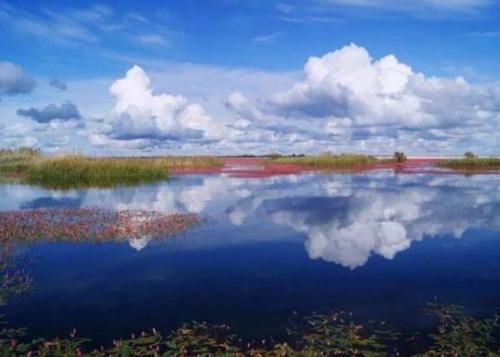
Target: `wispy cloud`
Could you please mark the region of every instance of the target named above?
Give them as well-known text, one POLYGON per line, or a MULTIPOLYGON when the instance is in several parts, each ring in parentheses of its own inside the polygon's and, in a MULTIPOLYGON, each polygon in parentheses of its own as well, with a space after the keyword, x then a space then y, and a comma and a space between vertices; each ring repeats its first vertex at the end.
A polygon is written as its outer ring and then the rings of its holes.
POLYGON ((391 11, 402 11, 413 12, 428 9, 434 9, 450 11, 468 12, 478 10, 493 4, 493 0, 431 0, 409 1, 377 0, 320 0, 322 3, 337 6, 344 6, 366 8, 380 8, 391 11))
POLYGON ((273 32, 275 33, 266 34, 257 36, 253 38, 253 42, 263 44, 268 44, 275 43, 277 39, 283 36, 284 34, 284 32, 273 32))
POLYGON ((138 43, 143 45, 152 46, 164 46, 169 44, 169 41, 164 37, 158 34, 145 34, 141 35, 137 35, 132 38, 138 43))
POLYGON ((113 8, 101 5, 95 5, 85 8, 63 7, 52 8, 44 7, 35 12, 24 10, 20 7, 15 7, 6 2, 0 0, 0 27, 5 27, 12 31, 28 36, 33 36, 41 40, 63 45, 74 44, 94 44, 103 43, 112 36, 116 39, 137 42, 144 44, 167 44, 164 34, 169 31, 160 24, 154 22, 138 12, 129 12, 123 15, 116 13, 113 8), (140 35, 130 36, 132 32, 140 35), (115 36, 119 34, 124 36, 115 36))
POLYGON ((500 38, 500 31, 486 31, 482 32, 472 32, 467 35, 474 37, 489 38, 500 38))

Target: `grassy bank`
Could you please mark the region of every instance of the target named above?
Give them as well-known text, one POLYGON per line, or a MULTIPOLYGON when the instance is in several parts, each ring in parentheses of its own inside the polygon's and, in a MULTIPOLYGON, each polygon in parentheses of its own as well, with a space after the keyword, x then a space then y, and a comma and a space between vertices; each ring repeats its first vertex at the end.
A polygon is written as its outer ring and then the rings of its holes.
POLYGON ((168 177, 168 167, 158 159, 140 159, 142 160, 131 159, 90 158, 79 156, 62 156, 64 157, 48 158, 41 160, 30 167, 26 173, 26 182, 52 188, 93 187, 110 187, 118 185, 135 185, 144 182, 149 182, 163 180, 168 177))
POLYGON ((452 169, 457 170, 500 170, 500 158, 479 158, 475 157, 473 158, 469 158, 455 159, 442 162, 438 164, 440 167, 452 169))
POLYGON ((28 169, 34 165, 34 164, 42 159, 42 155, 40 151, 29 148, 22 148, 17 150, 0 150, 0 176, 5 178, 21 176, 25 174, 28 169))
POLYGON ((375 157, 366 155, 352 154, 319 154, 321 155, 303 156, 274 156, 267 160, 267 163, 272 164, 287 164, 308 166, 322 168, 347 168, 366 165, 374 164, 378 161, 375 157))
POLYGON ((4 180, 16 179, 31 184, 52 188, 66 189, 84 187, 111 187, 121 185, 135 185, 141 183, 163 180, 167 178, 171 170, 179 169, 215 167, 223 165, 223 159, 215 157, 203 156, 190 156, 140 157, 127 158, 117 157, 87 157, 79 155, 68 155, 53 157, 47 157, 38 151, 30 149, 20 149, 16 150, 0 150, 0 177, 4 180))

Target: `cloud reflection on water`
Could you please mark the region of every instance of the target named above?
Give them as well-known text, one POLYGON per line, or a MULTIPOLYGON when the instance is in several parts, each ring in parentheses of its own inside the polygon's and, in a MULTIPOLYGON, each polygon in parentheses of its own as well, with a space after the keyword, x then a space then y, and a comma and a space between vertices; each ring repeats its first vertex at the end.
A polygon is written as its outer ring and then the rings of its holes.
MULTIPOLYGON (((245 228, 249 221, 256 219, 264 225, 268 224, 286 227, 304 236, 306 250, 310 258, 333 262, 352 269, 364 265, 374 253, 390 260, 399 253, 409 248, 413 242, 428 238, 445 235, 461 238, 468 229, 477 228, 500 232, 500 176, 486 175, 467 177, 457 175, 437 176, 413 175, 397 175, 387 172, 373 172, 365 175, 294 175, 259 179, 235 178, 224 176, 190 176, 175 178, 169 182, 154 185, 104 190, 88 190, 65 192, 50 191, 13 185, 0 185, 0 191, 4 198, 0 209, 16 209, 70 201, 83 207, 97 206, 105 208, 153 210, 165 213, 187 212, 196 213, 206 217, 222 218, 223 223, 245 228)), ((139 237, 129 242, 130 246, 139 251, 145 248, 149 242, 148 237, 139 237)), ((249 237, 259 239, 259 231, 249 237)), ((229 238, 222 236, 222 244, 229 238)))

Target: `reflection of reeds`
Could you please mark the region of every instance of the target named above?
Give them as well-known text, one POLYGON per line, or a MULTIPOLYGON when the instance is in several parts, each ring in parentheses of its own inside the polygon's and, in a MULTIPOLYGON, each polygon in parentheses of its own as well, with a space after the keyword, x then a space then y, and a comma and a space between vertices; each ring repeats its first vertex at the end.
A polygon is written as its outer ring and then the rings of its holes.
POLYGON ((374 164, 378 161, 376 158, 372 156, 355 154, 319 154, 321 155, 286 157, 274 157, 268 160, 268 163, 275 164, 286 164, 310 166, 314 167, 333 168, 346 168, 350 167, 374 164))
POLYGON ((46 241, 64 240, 79 241, 94 240, 98 241, 123 240, 138 238, 145 236, 158 237, 173 235, 183 232, 189 228, 200 223, 199 217, 192 214, 177 214, 167 215, 156 212, 135 210, 126 210, 116 211, 91 208, 69 208, 67 209, 42 209, 2 212, 0 216, 0 242, 25 241, 48 240, 46 241))

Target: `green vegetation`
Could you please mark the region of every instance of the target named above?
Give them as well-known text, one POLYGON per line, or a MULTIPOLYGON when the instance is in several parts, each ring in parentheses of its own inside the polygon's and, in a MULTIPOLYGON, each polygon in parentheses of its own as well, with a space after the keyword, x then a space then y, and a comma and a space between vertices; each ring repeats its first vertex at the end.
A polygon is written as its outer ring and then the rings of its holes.
POLYGON ((376 157, 366 155, 354 154, 338 154, 324 153, 324 154, 309 156, 274 156, 269 159, 267 163, 274 164, 289 164, 300 165, 323 168, 347 168, 359 166, 375 164, 377 161, 376 157))
POLYGON ((64 157, 48 158, 40 161, 30 167, 27 171, 26 181, 31 184, 35 184, 51 188, 96 187, 111 187, 117 185, 135 185, 142 182, 148 182, 162 180, 168 178, 168 168, 159 159, 145 160, 127 159, 89 158, 78 156, 62 156, 64 157))
POLYGON ((213 325, 195 322, 183 324, 165 337, 155 329, 142 332, 129 338, 114 340, 110 346, 94 349, 89 346, 92 340, 77 337, 74 329, 67 338, 57 338, 49 340, 39 338, 31 340, 27 338, 23 329, 5 328, 0 331, 0 353, 5 356, 88 356, 261 356, 399 356, 398 348, 402 343, 406 351, 410 348, 415 356, 497 356, 500 351, 499 325, 498 318, 479 320, 466 315, 455 306, 436 306, 432 312, 438 323, 434 332, 420 339, 415 336, 409 339, 401 338, 401 334, 388 330, 370 330, 364 326, 354 322, 345 314, 332 313, 324 315, 317 315, 304 319, 300 330, 290 329, 290 342, 276 341, 271 338, 256 342, 245 342, 239 337, 233 334, 227 325, 213 325), (411 346, 406 345, 409 340, 415 341, 411 346))
POLYGON ((12 178, 23 174, 32 166, 42 158, 42 155, 39 150, 35 150, 30 148, 22 148, 15 150, 0 150, 0 176, 3 177, 12 178))
MULTIPOLYGON (((96 349, 91 339, 77 337, 76 330, 71 331, 66 338, 29 338, 26 329, 11 327, 2 321, 3 326, 0 330, 0 355, 5 356, 184 356, 366 356, 393 356, 404 355, 399 351, 404 348, 405 354, 419 356, 498 356, 500 352, 500 316, 496 315, 492 318, 480 319, 467 315, 461 307, 433 303, 428 305, 426 312, 434 318, 436 324, 430 333, 407 336, 387 328, 385 322, 362 324, 353 320, 352 314, 341 312, 317 314, 304 318, 293 317, 289 322, 286 329, 288 336, 285 341, 277 341, 270 337, 257 342, 248 342, 234 334, 228 326, 194 322, 182 324, 168 335, 163 335, 155 329, 142 332, 129 338, 117 339, 107 346, 96 349)), ((17 270, 10 244, 4 244, 0 249, 0 307, 7 305, 12 298, 28 291, 31 287, 31 279, 24 272, 17 270)))
POLYGON ((480 158, 471 152, 467 152, 464 154, 464 158, 460 159, 447 160, 438 164, 440 167, 452 169, 457 170, 472 171, 477 170, 496 170, 500 169, 500 158, 496 157, 480 158))
POLYGON ((51 188, 66 189, 84 187, 111 187, 119 185, 135 185, 140 183, 157 181, 167 179, 170 170, 178 169, 199 168, 222 166, 224 161, 220 158, 204 156, 192 157, 187 156, 177 157, 170 156, 164 157, 141 157, 133 158, 105 157, 101 158, 76 155, 69 155, 53 157, 46 157, 36 150, 25 148, 15 150, 0 150, 0 175, 4 180, 15 178, 27 183, 51 188))

